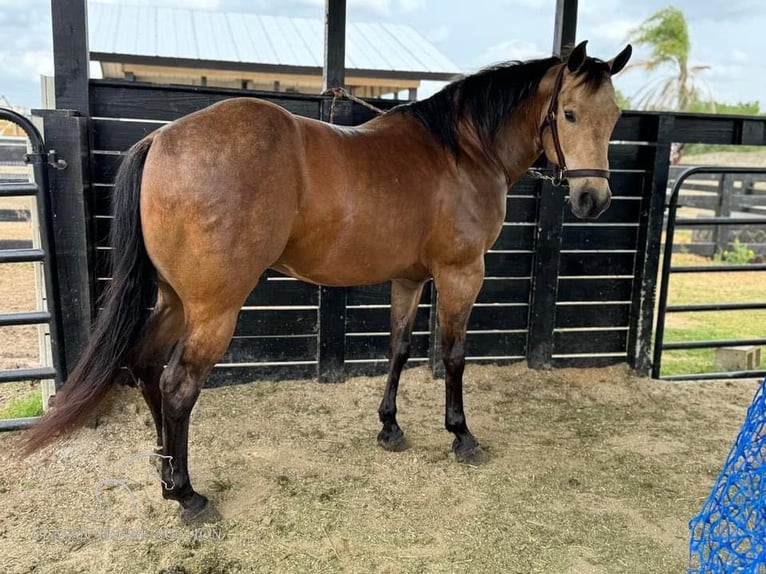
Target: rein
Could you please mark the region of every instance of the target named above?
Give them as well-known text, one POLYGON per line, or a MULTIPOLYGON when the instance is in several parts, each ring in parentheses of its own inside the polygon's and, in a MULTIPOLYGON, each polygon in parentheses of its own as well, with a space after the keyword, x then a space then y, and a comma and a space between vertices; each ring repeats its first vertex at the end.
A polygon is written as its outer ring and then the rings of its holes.
POLYGON ((526 172, 532 177, 551 181, 556 187, 568 179, 590 177, 601 177, 608 180, 610 175, 609 170, 597 169, 592 168, 569 170, 566 165, 565 157, 561 146, 557 121, 557 110, 566 64, 563 64, 556 76, 551 98, 545 118, 540 127, 540 134, 541 142, 545 128, 550 128, 557 159, 557 165, 552 176, 545 175, 541 170, 531 168, 526 172))

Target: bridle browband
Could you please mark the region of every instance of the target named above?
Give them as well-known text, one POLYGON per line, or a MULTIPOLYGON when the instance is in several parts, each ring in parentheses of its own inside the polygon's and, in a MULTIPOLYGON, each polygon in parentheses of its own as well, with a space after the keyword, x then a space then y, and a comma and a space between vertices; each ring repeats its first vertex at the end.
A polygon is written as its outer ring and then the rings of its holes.
POLYGON ((565 62, 557 73, 555 80, 551 98, 545 118, 540 127, 540 137, 542 142, 544 131, 546 127, 550 128, 553 142, 557 158, 557 164, 553 179, 554 183, 574 178, 599 177, 609 179, 610 174, 609 170, 597 169, 579 169, 569 170, 566 165, 565 157, 561 146, 557 123, 557 111, 564 74, 567 67, 565 62))

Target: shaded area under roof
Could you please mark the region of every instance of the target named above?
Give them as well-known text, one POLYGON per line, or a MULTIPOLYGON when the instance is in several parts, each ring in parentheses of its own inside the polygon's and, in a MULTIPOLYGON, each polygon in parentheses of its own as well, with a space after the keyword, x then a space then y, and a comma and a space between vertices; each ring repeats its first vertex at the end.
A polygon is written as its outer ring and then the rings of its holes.
MULTIPOLYGON (((254 66, 288 68, 305 71, 322 67, 324 44, 324 22, 319 19, 281 17, 243 13, 227 13, 165 7, 89 3, 89 42, 92 59, 106 61, 146 61, 158 59, 179 61, 188 66, 197 61, 201 63, 225 62, 228 69, 249 68, 254 66)), ((406 77, 424 79, 448 79, 460 72, 458 67, 414 29, 408 26, 379 23, 348 23, 346 29, 346 69, 351 70, 378 71, 389 77, 406 77)))

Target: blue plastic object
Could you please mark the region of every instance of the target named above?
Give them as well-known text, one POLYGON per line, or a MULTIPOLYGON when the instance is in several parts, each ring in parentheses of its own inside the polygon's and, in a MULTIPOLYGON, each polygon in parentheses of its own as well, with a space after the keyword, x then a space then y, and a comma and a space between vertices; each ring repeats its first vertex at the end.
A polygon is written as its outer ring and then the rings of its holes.
POLYGON ((766 379, 763 380, 748 410, 746 419, 729 453, 722 471, 700 513, 689 522, 691 534, 688 574, 733 573, 766 574, 766 379))

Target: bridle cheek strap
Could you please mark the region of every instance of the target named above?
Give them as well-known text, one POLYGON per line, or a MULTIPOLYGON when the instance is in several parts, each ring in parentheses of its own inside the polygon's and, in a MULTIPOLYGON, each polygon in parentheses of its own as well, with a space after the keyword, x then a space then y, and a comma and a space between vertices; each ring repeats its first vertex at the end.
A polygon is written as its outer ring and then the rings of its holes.
POLYGON ((542 142, 543 133, 546 127, 550 128, 553 142, 557 158, 557 166, 555 178, 560 181, 576 178, 599 177, 604 178, 608 180, 610 176, 609 170, 590 168, 569 170, 566 166, 566 160, 561 146, 557 123, 557 113, 559 97, 563 81, 564 73, 566 69, 566 64, 563 64, 556 76, 551 98, 545 119, 540 127, 540 137, 542 142))

